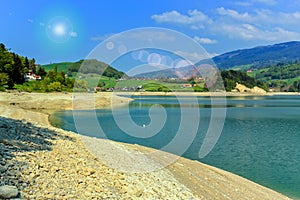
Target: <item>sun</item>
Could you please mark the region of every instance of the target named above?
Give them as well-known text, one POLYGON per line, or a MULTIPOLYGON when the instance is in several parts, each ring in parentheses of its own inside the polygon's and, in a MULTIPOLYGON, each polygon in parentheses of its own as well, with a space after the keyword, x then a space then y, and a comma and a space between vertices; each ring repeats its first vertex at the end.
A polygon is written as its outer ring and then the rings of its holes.
POLYGON ((49 38, 53 41, 57 43, 64 43, 68 41, 74 34, 72 23, 70 22, 68 18, 60 16, 59 17, 55 17, 51 19, 47 25, 47 34, 49 38))
POLYGON ((66 33, 66 29, 64 25, 62 24, 58 24, 54 26, 53 30, 56 35, 61 36, 65 35, 66 33))

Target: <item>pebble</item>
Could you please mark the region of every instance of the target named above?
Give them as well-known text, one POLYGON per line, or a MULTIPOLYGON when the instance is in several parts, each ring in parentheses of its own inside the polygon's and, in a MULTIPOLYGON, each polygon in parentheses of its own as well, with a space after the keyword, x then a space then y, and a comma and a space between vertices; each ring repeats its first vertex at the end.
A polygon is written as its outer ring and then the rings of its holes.
POLYGON ((16 186, 4 185, 5 186, 0 186, 0 198, 4 199, 8 199, 17 197, 19 193, 18 188, 16 186))
POLYGON ((6 171, 7 171, 7 166, 0 165, 0 173, 2 173, 6 171))
POLYGON ((185 199, 190 196, 194 197, 190 190, 176 180, 171 173, 165 170, 144 174, 124 173, 116 171, 100 162, 92 156, 82 143, 80 138, 76 134, 46 125, 38 124, 33 124, 24 120, 23 121, 4 118, 0 116, 0 133, 5 133, 5 138, 1 139, 2 135, 0 135, 0 187, 4 188, 0 194, 0 198, 17 198, 20 190, 20 196, 25 199, 185 199))

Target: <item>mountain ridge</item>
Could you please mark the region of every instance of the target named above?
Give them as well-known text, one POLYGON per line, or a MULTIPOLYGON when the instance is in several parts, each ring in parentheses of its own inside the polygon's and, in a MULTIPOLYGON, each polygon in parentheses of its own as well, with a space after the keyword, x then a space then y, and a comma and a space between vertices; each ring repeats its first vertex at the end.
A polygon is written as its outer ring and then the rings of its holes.
POLYGON ((259 46, 251 48, 234 50, 234 51, 227 52, 218 56, 213 57, 212 59, 216 65, 220 69, 229 69, 238 66, 246 65, 250 65, 250 67, 256 68, 260 68, 275 64, 282 63, 286 64, 290 62, 299 61, 300 59, 300 54, 296 52, 300 52, 300 41, 290 41, 288 42, 280 43, 276 44, 263 46, 259 46))
MULTIPOLYGON (((218 69, 223 70, 228 70, 234 68, 243 66, 245 69, 262 68, 278 64, 285 64, 293 62, 300 61, 300 45, 300 41, 291 41, 287 42, 281 43, 271 45, 259 46, 251 48, 234 50, 234 51, 227 52, 209 59, 199 61, 193 66, 188 66, 175 69, 181 72, 188 75, 190 70, 195 69, 203 64, 214 63, 218 69)), ((168 78, 177 78, 174 69, 164 69, 166 70, 144 73, 136 75, 134 77, 145 78, 154 78, 161 77, 162 75, 168 78)))

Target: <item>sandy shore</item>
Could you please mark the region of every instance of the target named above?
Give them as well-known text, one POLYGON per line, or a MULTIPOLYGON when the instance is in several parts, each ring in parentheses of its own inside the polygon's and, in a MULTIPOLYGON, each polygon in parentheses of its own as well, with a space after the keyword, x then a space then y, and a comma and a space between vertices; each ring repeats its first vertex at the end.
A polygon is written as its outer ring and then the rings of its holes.
MULTIPOLYGON (((92 141, 95 144, 103 146, 110 144, 125 152, 132 152, 140 154, 145 154, 155 150, 137 145, 133 145, 92 138, 82 139, 79 135, 53 127, 49 124, 47 113, 52 110, 72 109, 73 95, 60 93, 43 94, 11 93, 0 93, 0 128, 1 132, 0 139, 0 165, 4 166, 1 174, 0 185, 15 185, 18 189, 21 197, 28 199, 105 199, 109 198, 116 199, 277 199, 288 199, 284 195, 225 171, 194 161, 183 158, 177 158, 177 161, 165 168, 154 172, 142 173, 131 173, 121 172, 109 167, 95 156, 95 151, 86 148, 86 144, 92 141), (6 133, 5 130, 14 130, 6 133), (29 142, 28 138, 29 134, 31 138, 29 142), (7 123, 11 125, 2 125, 7 123)), ((109 107, 111 103, 112 93, 100 93, 95 96, 96 103, 89 108, 98 108, 109 107)), ((153 159, 158 163, 162 163, 175 156, 162 152, 153 159)), ((114 97, 114 103, 127 103, 130 99, 114 97)), ((74 106, 82 107, 79 103, 74 106)))

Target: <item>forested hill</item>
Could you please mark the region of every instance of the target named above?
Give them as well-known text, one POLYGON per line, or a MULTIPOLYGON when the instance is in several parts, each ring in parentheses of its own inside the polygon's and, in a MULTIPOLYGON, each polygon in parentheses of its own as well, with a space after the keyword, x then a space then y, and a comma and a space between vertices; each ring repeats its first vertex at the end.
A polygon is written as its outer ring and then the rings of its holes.
POLYGON ((35 60, 34 58, 30 59, 27 58, 16 54, 16 53, 12 52, 6 48, 4 44, 1 43, 0 46, 0 88, 4 85, 8 85, 9 88, 13 88, 15 84, 21 84, 25 82, 24 77, 24 73, 29 72, 27 71, 31 70, 36 73, 39 73, 40 68, 35 64, 35 60))
POLYGON ((68 71, 69 73, 74 72, 79 72, 84 74, 93 73, 101 74, 103 76, 114 78, 118 79, 126 75, 122 72, 117 70, 109 65, 103 62, 101 62, 95 59, 91 59, 89 60, 81 60, 77 62, 73 63, 68 67, 68 71))
POLYGON ((265 46, 261 46, 253 48, 247 49, 238 50, 230 52, 214 57, 213 60, 220 69, 229 69, 238 66, 247 66, 250 68, 260 68, 281 63, 285 64, 291 62, 300 61, 300 42, 296 41, 291 41, 293 42, 289 42, 271 45, 265 46))
POLYGON ((231 91, 234 89, 235 89, 237 83, 242 84, 250 88, 252 88, 256 86, 261 88, 265 90, 266 91, 268 91, 268 87, 265 83, 255 79, 255 78, 248 76, 246 72, 239 71, 233 70, 230 70, 226 71, 222 71, 221 74, 226 91, 231 91))
POLYGON ((85 74, 91 73, 95 73, 100 74, 107 77, 119 79, 120 78, 126 76, 126 74, 118 70, 103 62, 101 62, 95 59, 90 59, 88 60, 82 60, 75 62, 66 62, 56 63, 44 65, 42 67, 47 71, 53 70, 55 66, 56 68, 57 66, 58 71, 62 71, 71 76, 73 73, 77 73, 77 72, 85 74))
POLYGON ((300 62, 295 62, 286 64, 279 63, 265 68, 253 70, 250 70, 249 75, 262 82, 267 83, 272 90, 277 91, 279 91, 300 92, 300 62))

